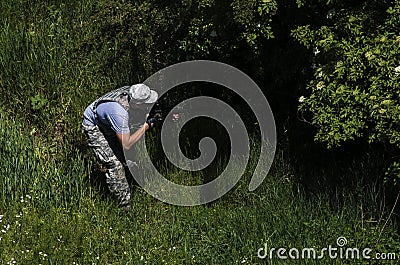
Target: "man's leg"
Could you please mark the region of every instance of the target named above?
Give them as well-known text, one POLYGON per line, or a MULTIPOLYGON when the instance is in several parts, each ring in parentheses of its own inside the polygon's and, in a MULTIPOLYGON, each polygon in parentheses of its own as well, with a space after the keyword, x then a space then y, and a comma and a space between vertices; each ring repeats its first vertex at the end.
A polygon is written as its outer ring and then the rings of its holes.
POLYGON ((119 207, 124 207, 126 211, 130 211, 130 189, 129 185, 125 176, 125 170, 123 165, 119 159, 118 159, 113 150, 118 147, 111 148, 109 142, 104 135, 97 126, 83 126, 83 130, 86 134, 88 138, 88 146, 92 148, 98 161, 102 164, 107 168, 106 178, 106 182, 111 193, 118 201, 119 207))

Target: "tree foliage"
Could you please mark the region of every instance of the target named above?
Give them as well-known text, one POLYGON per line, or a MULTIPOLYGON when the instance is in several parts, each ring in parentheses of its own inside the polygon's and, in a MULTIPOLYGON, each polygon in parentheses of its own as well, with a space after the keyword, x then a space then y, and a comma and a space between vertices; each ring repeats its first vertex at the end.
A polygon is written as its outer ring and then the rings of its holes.
MULTIPOLYGON (((277 10, 277 4, 274 0, 252 1, 237 0, 232 2, 226 1, 207 0, 195 1, 191 0, 173 1, 116 1, 107 0, 98 2, 94 9, 92 16, 80 26, 80 30, 84 31, 87 36, 79 45, 81 50, 98 52, 102 51, 105 56, 105 69, 115 68, 117 73, 121 71, 121 65, 129 64, 129 68, 136 72, 144 72, 138 79, 143 79, 162 67, 181 61, 195 59, 212 59, 227 62, 237 61, 237 54, 243 54, 243 50, 248 50, 247 56, 253 58, 262 41, 273 37, 270 23, 277 10)), ((99 59, 104 62, 104 58, 99 59)))
MULTIPOLYGON (((312 123, 319 129, 315 139, 326 143, 330 147, 340 145, 345 142, 360 138, 365 139, 370 143, 378 143, 400 148, 400 8, 400 1, 378 1, 370 0, 351 4, 343 1, 330 1, 325 22, 320 25, 302 25, 292 31, 292 35, 300 42, 314 53, 312 60, 313 78, 307 86, 306 94, 299 99, 301 112, 312 112, 312 123)), ((298 1, 305 8, 310 5, 312 1, 298 1)))

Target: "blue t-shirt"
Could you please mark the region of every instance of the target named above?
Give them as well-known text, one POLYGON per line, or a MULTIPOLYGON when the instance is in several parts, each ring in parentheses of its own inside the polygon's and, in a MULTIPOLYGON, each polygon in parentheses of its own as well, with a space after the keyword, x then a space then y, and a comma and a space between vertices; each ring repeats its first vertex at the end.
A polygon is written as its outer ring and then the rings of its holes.
POLYGON ((129 119, 128 113, 119 103, 115 102, 103 102, 98 105, 96 110, 98 119, 96 119, 93 109, 94 103, 93 103, 87 107, 84 113, 84 118, 83 123, 90 126, 94 126, 96 125, 102 128, 107 133, 114 132, 120 134, 125 134, 130 132, 128 123, 129 119), (98 118, 100 121, 99 123, 98 118))

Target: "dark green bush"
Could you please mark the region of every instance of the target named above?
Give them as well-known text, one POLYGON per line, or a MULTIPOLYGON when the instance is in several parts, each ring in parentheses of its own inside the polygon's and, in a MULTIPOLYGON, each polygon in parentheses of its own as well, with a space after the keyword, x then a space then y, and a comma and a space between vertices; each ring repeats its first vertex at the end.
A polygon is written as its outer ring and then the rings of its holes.
MULTIPOLYGON (((325 143, 330 147, 358 139, 363 139, 369 143, 385 144, 395 158, 398 153, 400 146, 400 38, 399 32, 400 22, 400 1, 378 1, 370 0, 351 5, 347 2, 339 1, 333 1, 322 15, 326 16, 321 25, 315 24, 309 24, 300 26, 292 32, 293 36, 314 53, 312 61, 313 77, 307 87, 306 93, 300 97, 300 110, 304 112, 306 117, 308 112, 312 113, 311 123, 318 128, 316 139, 325 143)), ((305 8, 312 8, 313 1, 300 1, 305 8)), ((324 1, 317 1, 320 6, 324 6, 324 1)))

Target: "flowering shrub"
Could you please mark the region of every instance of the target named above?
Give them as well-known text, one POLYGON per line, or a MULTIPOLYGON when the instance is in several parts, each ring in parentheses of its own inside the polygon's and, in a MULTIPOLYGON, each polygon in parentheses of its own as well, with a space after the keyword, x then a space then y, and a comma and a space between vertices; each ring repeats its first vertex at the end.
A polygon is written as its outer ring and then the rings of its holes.
MULTIPOLYGON (((371 143, 382 143, 391 147, 398 151, 400 144, 400 63, 400 1, 378 1, 370 0, 351 7, 348 3, 337 1, 331 5, 332 9, 327 12, 325 22, 316 28, 311 25, 303 25, 292 31, 292 35, 302 44, 313 51, 312 67, 314 76, 307 86, 307 95, 300 99, 299 109, 304 112, 312 112, 312 118, 311 123, 318 127, 317 140, 327 143, 328 147, 338 146, 346 141, 362 138, 371 143)), ((309 1, 297 1, 306 7, 309 1)))

